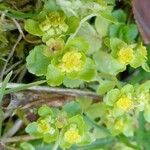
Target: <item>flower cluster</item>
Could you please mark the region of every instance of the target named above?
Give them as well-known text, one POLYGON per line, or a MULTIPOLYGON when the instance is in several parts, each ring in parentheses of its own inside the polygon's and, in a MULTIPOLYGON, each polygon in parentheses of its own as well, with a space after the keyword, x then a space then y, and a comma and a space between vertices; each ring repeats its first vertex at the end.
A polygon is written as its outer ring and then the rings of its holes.
POLYGON ((116 38, 111 38, 110 41, 110 47, 112 51, 111 53, 113 57, 119 61, 122 65, 127 66, 125 65, 130 65, 131 67, 136 68, 142 66, 144 70, 144 67, 143 67, 147 60, 147 52, 146 48, 142 43, 132 44, 128 44, 121 40, 116 38))
POLYGON ((43 138, 43 141, 46 142, 51 142, 55 141, 58 137, 58 129, 56 127, 55 122, 55 118, 54 118, 52 110, 48 107, 49 106, 44 105, 40 108, 39 107, 38 113, 40 117, 36 122, 33 122, 29 124, 26 128, 26 132, 34 136, 41 138, 43 138))
POLYGON ((62 84, 67 78, 71 83, 71 80, 78 80, 89 81, 93 79, 95 77, 96 73, 95 66, 94 62, 90 58, 86 56, 86 48, 85 50, 84 46, 80 47, 78 47, 78 44, 83 45, 83 42, 82 44, 79 38, 71 41, 65 47, 63 52, 58 56, 53 58, 50 65, 48 66, 47 75, 46 75, 48 83, 53 86, 62 84), (56 78, 56 75, 54 80, 54 78, 52 78, 52 74, 56 71, 57 75, 58 82, 54 82, 56 78), (74 41, 75 40, 77 41, 74 41))
POLYGON ((132 62, 134 58, 133 49, 129 47, 124 47, 120 49, 118 53, 118 58, 120 62, 124 64, 128 64, 132 62))
POLYGON ((57 86, 63 84, 69 87, 78 87, 84 81, 91 81, 95 78, 96 74, 96 67, 94 62, 91 58, 87 56, 88 45, 86 41, 84 39, 80 38, 76 38, 72 40, 70 40, 66 45, 63 40, 64 39, 58 38, 49 39, 48 43, 47 41, 47 46, 45 45, 41 45, 36 47, 31 51, 29 56, 27 58, 27 67, 29 71, 37 75, 38 75, 39 71, 40 70, 41 70, 39 75, 45 75, 47 80, 47 83, 52 86, 57 86), (41 64, 41 67, 38 65, 41 64))
POLYGON ((148 81, 142 84, 137 87, 133 87, 132 85, 128 84, 123 87, 120 89, 118 89, 116 88, 109 91, 104 98, 105 108, 105 119, 104 119, 107 127, 108 127, 113 134, 118 134, 122 133, 127 136, 133 136, 135 129, 137 125, 137 119, 136 121, 137 116, 140 112, 144 111, 144 116, 146 121, 149 122, 150 122, 149 112, 150 108, 150 82, 148 81))
POLYGON ((44 11, 41 11, 39 15, 36 20, 30 19, 26 20, 25 25, 25 29, 30 33, 37 36, 41 36, 44 43, 47 43, 52 38, 56 38, 60 36, 61 34, 61 36, 67 32, 68 28, 68 26, 65 21, 66 19, 66 18, 63 12, 55 11, 50 12, 48 13, 44 11))
POLYGON ((56 12, 51 12, 46 16, 45 20, 42 21, 39 25, 40 29, 44 32, 48 32, 51 36, 58 35, 62 34, 62 33, 67 31, 68 27, 66 23, 65 22, 65 18, 66 17, 62 16, 62 13, 56 12))
POLYGON ((81 115, 77 115, 70 117, 69 118, 65 112, 58 113, 56 116, 55 111, 51 110, 47 105, 44 105, 38 109, 38 111, 39 119, 35 122, 30 123, 26 128, 26 132, 35 137, 37 137, 43 139, 44 142, 49 143, 59 140, 61 137, 60 146, 64 148, 68 148, 72 146, 74 144, 78 144, 82 143, 86 139, 85 134, 87 134, 89 132, 85 130, 85 123, 82 116, 81 115))

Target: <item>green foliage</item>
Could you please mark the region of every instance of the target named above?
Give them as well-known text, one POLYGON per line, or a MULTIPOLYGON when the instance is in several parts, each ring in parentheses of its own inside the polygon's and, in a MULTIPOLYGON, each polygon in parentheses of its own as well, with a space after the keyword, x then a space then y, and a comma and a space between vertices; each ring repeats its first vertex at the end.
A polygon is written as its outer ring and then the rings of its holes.
MULTIPOLYGON (((1 104, 4 95, 26 89, 32 86, 44 83, 50 86, 65 88, 77 88, 80 90, 85 90, 85 94, 96 97, 96 102, 88 97, 78 97, 74 100, 66 103, 61 107, 57 108, 51 108, 46 105, 41 106, 37 111, 36 107, 28 112, 36 113, 38 119, 30 123, 25 117, 26 132, 35 139, 29 143, 24 141, 20 144, 8 144, 23 150, 46 149, 58 150, 57 149, 100 150, 108 150, 112 149, 119 150, 123 149, 132 150, 144 149, 149 150, 149 137, 150 133, 149 129, 150 117, 150 83, 149 78, 150 66, 150 57, 149 46, 144 45, 138 32, 138 28, 129 10, 131 10, 130 1, 124 1, 123 6, 118 6, 115 0, 57 0, 25 1, 29 6, 26 11, 22 10, 24 1, 20 1, 15 7, 16 0, 11 1, 6 2, 2 1, 0 5, 1 16, 0 21, 0 66, 5 63, 2 73, 7 74, 16 64, 16 60, 22 58, 24 63, 24 56, 28 55, 26 58, 26 66, 29 72, 33 74, 36 81, 40 79, 45 79, 45 80, 27 84, 11 89, 6 89, 6 85, 10 78, 11 74, 7 75, 0 89, 0 98, 1 104), (18 28, 20 36, 24 36, 21 41, 16 41, 16 30, 18 28), (13 58, 9 60, 9 54, 8 50, 15 50, 13 58), (101 96, 99 101, 97 101, 97 96, 90 92, 91 90, 101 96), (36 4, 30 9, 30 3, 36 4), (24 12, 13 10, 12 5, 15 9, 24 11, 24 12), (43 147, 39 144, 43 143, 43 147), (19 45, 15 42, 20 42, 19 45), (28 53, 31 48, 32 50, 28 53)), ((3 113, 2 106, 0 106, 0 130, 2 127, 3 113)), ((22 66, 15 71, 16 74, 21 73, 18 77, 19 81, 23 73, 22 66)), ((17 132, 17 134, 22 134, 22 132, 17 132)))

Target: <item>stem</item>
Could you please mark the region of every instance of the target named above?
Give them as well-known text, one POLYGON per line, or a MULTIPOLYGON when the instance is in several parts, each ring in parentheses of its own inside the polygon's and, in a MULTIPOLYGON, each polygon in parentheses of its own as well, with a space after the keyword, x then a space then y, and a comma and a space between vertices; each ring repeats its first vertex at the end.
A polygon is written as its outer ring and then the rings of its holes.
POLYGON ((52 149, 53 150, 57 150, 60 144, 63 134, 63 130, 61 130, 58 138, 52 149))

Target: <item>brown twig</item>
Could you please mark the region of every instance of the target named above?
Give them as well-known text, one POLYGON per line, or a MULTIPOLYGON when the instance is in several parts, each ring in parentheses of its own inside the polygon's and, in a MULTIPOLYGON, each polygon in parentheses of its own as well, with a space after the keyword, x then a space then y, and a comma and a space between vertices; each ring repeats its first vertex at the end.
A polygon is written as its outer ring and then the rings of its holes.
POLYGON ((9 138, 4 138, 0 141, 3 143, 13 143, 17 142, 28 141, 32 140, 39 139, 39 138, 28 135, 23 135, 21 136, 17 136, 9 138))
MULTIPOLYGON (((99 98, 100 100, 100 96, 98 95, 94 92, 92 92, 88 90, 75 89, 63 88, 52 87, 44 86, 34 86, 27 89, 30 90, 38 92, 44 92, 55 93, 68 95, 73 96, 88 96, 93 98, 97 98, 95 99, 99 98)), ((15 88, 23 85, 24 84, 9 83, 7 84, 7 88, 15 88)), ((0 88, 2 84, 3 83, 0 83, 0 88)))

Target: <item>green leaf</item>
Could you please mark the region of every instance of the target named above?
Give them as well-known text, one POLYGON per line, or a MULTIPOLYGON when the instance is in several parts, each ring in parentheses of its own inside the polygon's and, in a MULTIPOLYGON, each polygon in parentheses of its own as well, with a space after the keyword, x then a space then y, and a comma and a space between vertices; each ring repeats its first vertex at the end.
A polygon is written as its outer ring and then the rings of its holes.
POLYGON ((79 76, 81 76, 79 77, 85 81, 90 81, 94 79, 97 73, 96 70, 96 66, 93 61, 92 59, 88 58, 86 59, 86 63, 82 71, 81 71, 79 76))
POLYGON ((43 140, 44 142, 49 143, 56 141, 58 139, 59 133, 57 129, 54 133, 55 134, 49 134, 49 133, 44 135, 43 140))
POLYGON ((121 9, 119 9, 115 10, 112 14, 117 20, 118 22, 122 22, 125 23, 127 18, 127 16, 125 12, 121 9))
POLYGON ((87 97, 79 97, 75 100, 80 104, 82 111, 83 112, 85 112, 92 104, 92 102, 93 100, 87 97))
POLYGON ((2 101, 5 94, 5 91, 7 84, 9 81, 12 75, 12 72, 10 72, 5 78, 0 89, 0 136, 1 138, 2 126, 4 114, 3 111, 1 104, 2 106, 2 101))
POLYGON ((150 70, 150 69, 146 62, 147 58, 147 52, 146 47, 141 44, 137 44, 134 50, 134 58, 132 62, 129 64, 134 68, 136 68, 142 65, 142 67, 145 71, 149 72, 150 70))
POLYGON ((102 37, 107 35, 108 27, 110 23, 111 22, 107 22, 109 21, 104 18, 100 16, 98 16, 97 18, 96 16, 95 25, 96 29, 100 36, 102 37))
POLYGON ((127 118, 126 122, 125 123, 123 131, 124 135, 128 137, 132 137, 134 134, 134 128, 132 122, 133 122, 132 118, 127 118))
POLYGON ((97 93, 101 95, 103 95, 107 92, 114 88, 115 86, 115 82, 113 81, 109 81, 108 80, 100 82, 100 84, 97 90, 97 93))
POLYGON ((9 81, 12 75, 12 72, 10 72, 5 78, 0 89, 0 104, 1 104, 3 97, 5 93, 5 91, 7 84, 9 81))
POLYGON ((103 73, 104 73, 112 75, 116 75, 120 72, 121 72, 125 70, 125 66, 121 64, 109 54, 103 51, 98 51, 100 52, 96 52, 93 56, 94 59, 97 67, 97 70, 103 73))
POLYGON ((150 67, 145 61, 142 65, 142 67, 146 72, 150 72, 150 67))
POLYGON ((48 12, 53 11, 59 10, 57 9, 59 8, 56 2, 56 0, 44 0, 44 8, 42 8, 48 12))
POLYGON ((91 118, 93 121, 96 117, 97 118, 104 114, 105 107, 104 103, 98 102, 100 103, 95 103, 90 106, 86 111, 86 113, 90 119, 91 118))
POLYGON ((72 16, 68 18, 66 22, 66 23, 69 27, 69 30, 68 28, 67 33, 74 33, 79 25, 80 20, 78 20, 80 19, 74 16, 72 16))
POLYGON ((89 49, 88 54, 92 54, 93 52, 98 51, 101 46, 101 42, 102 42, 100 37, 96 32, 94 28, 88 23, 87 22, 83 24, 80 29, 77 36, 79 36, 85 38, 89 45, 89 49))
POLYGON ((37 122, 33 122, 29 124, 28 125, 25 129, 26 132, 32 135, 36 135, 37 133, 37 126, 38 126, 37 122))
POLYGON ((24 25, 25 30, 31 34, 38 36, 42 36, 44 34, 40 28, 39 27, 39 22, 31 19, 29 19, 25 21, 25 27, 24 25))
POLYGON ((50 61, 48 57, 44 56, 42 52, 45 46, 44 45, 41 45, 34 47, 34 49, 30 51, 30 52, 27 58, 26 57, 27 65, 26 64, 28 71, 32 73, 38 75, 36 76, 41 76, 46 74, 47 72, 47 68, 50 63, 50 61))
POLYGON ((49 116, 47 115, 52 115, 53 113, 51 109, 49 109, 51 108, 46 105, 44 105, 42 106, 38 109, 38 112, 39 116, 44 117, 49 116))
POLYGON ((85 123, 83 117, 81 115, 77 115, 75 116, 74 116, 70 118, 68 119, 70 120, 68 120, 70 124, 76 124, 78 129, 79 129, 80 134, 83 135, 84 133, 85 127, 85 123))
POLYGON ((24 142, 20 144, 20 146, 21 150, 35 150, 35 149, 32 144, 31 144, 27 142, 24 142))
POLYGON ((78 50, 79 51, 83 52, 87 52, 89 48, 89 46, 87 42, 84 38, 80 37, 76 37, 78 38, 75 38, 69 41, 66 46, 65 48, 68 49, 66 48, 70 49, 68 48, 72 47, 78 50))
POLYGON ((150 80, 148 80, 146 81, 138 87, 137 92, 139 94, 142 92, 149 92, 150 86, 150 80))
POLYGON ((71 79, 67 77, 66 76, 63 82, 63 83, 65 86, 66 87, 72 88, 76 88, 80 86, 83 82, 82 80, 78 79, 71 79))
POLYGON ((66 113, 67 111, 67 113, 69 117, 74 116, 81 113, 81 107, 78 102, 74 101, 73 101, 66 103, 63 107, 63 109, 66 113))
POLYGON ((133 93, 134 92, 134 88, 133 85, 129 84, 126 84, 126 85, 122 87, 121 92, 125 94, 133 93))
POLYGON ((107 20, 112 23, 117 24, 118 24, 118 23, 115 17, 114 17, 110 14, 106 12, 100 12, 100 15, 107 20))
POLYGON ((120 28, 119 34, 119 38, 120 38, 126 42, 127 43, 133 43, 134 42, 136 37, 137 37, 138 33, 138 29, 136 25, 134 24, 130 24, 130 25, 122 27, 123 28, 120 28))
POLYGON ((47 78, 47 83, 52 86, 58 86, 62 84, 64 79, 64 75, 59 69, 54 66, 55 65, 50 64, 47 69, 46 80, 47 78))
POLYGON ((113 106, 114 103, 118 98, 120 94, 120 90, 118 89, 114 89, 110 90, 104 98, 104 101, 107 105, 112 106, 113 106))
POLYGON ((109 27, 109 36, 112 37, 119 37, 119 33, 120 29, 125 25, 121 24, 117 25, 111 24, 109 27))

